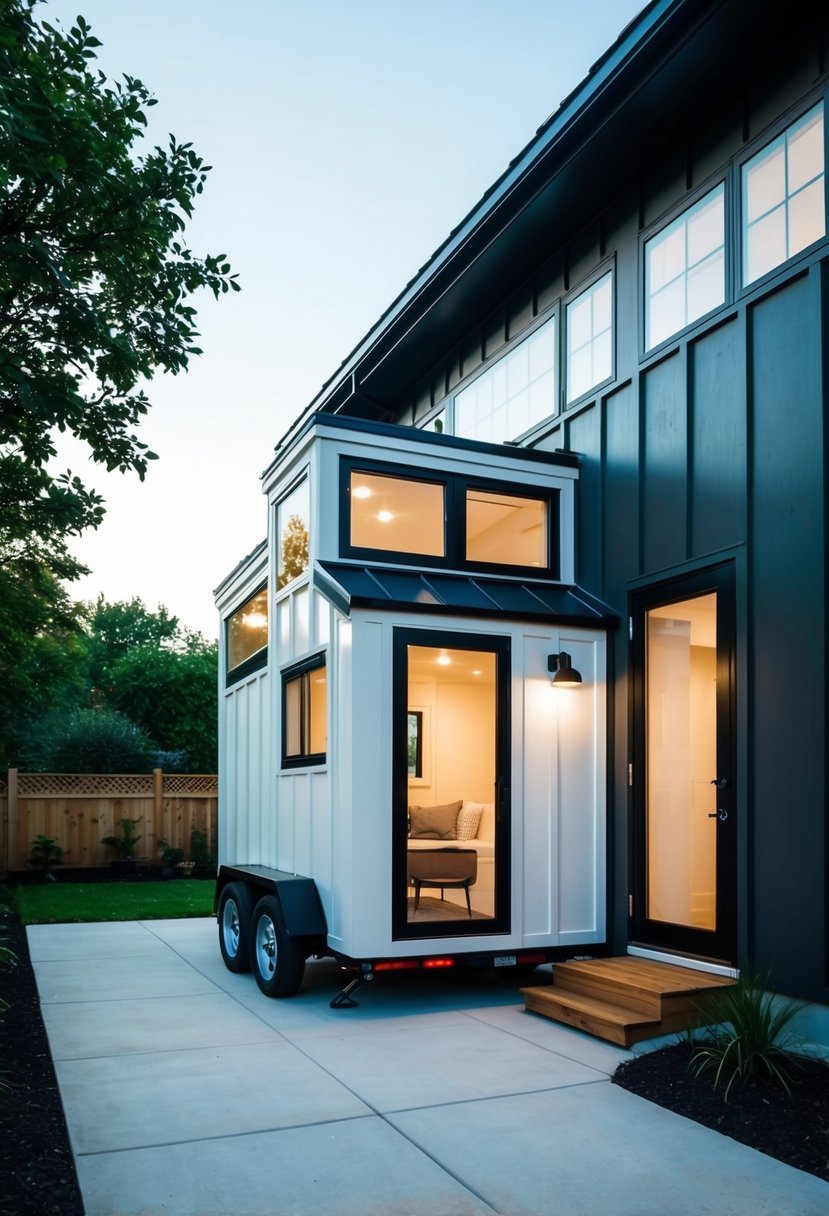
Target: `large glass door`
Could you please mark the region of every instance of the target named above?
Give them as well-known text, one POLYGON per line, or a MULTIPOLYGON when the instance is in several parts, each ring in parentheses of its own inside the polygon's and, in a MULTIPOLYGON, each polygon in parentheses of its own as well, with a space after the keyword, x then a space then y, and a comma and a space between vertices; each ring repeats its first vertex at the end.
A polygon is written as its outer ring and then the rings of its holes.
POLYGON ((735 960, 735 829, 733 709, 734 618, 732 569, 727 565, 633 596, 634 690, 634 876, 631 913, 631 936, 638 942, 730 962, 735 960))
POLYGON ((395 631, 394 680, 393 930, 395 938, 455 936, 509 930, 509 640, 501 638, 430 630, 399 629, 395 631))

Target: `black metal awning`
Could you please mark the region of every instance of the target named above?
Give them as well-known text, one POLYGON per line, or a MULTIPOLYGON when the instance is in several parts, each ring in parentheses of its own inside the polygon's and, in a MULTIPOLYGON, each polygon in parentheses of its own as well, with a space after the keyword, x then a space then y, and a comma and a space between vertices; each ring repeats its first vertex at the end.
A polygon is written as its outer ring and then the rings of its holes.
POLYGON ((618 624, 618 617, 607 605, 577 586, 530 578, 489 576, 435 571, 426 572, 332 561, 318 561, 314 567, 314 584, 335 606, 348 615, 353 607, 504 618, 610 629, 618 624))

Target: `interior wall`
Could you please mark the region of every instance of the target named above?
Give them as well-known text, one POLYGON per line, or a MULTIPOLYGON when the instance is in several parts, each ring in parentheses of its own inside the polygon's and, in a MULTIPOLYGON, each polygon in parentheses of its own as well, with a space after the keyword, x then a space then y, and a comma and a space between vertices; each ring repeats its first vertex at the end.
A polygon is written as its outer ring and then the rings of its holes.
POLYGON ((491 685, 434 682, 411 682, 409 689, 409 708, 429 711, 424 717, 423 761, 425 780, 409 782, 409 802, 418 805, 437 805, 461 799, 491 803, 494 798, 495 766, 495 713, 494 690, 491 685))

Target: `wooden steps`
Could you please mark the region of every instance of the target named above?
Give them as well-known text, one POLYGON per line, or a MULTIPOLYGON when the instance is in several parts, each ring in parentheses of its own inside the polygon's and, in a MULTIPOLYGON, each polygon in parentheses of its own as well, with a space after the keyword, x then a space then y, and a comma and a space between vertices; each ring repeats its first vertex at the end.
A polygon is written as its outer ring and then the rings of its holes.
POLYGON ((701 1025, 710 1020, 705 1013, 705 1004, 714 992, 733 983, 731 979, 679 966, 631 956, 559 963, 553 964, 553 985, 522 989, 526 1009, 627 1048, 639 1041, 701 1025))

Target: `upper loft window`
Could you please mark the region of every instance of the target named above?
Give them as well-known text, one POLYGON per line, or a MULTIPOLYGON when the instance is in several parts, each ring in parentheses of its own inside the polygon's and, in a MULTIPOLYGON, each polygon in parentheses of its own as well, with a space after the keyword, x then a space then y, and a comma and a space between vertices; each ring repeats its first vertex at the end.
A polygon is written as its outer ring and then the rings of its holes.
POLYGON ((650 350, 725 302, 724 211, 724 185, 720 184, 645 244, 646 349, 650 350))
POLYGON ((552 317, 502 357, 455 396, 455 433, 463 437, 486 442, 500 443, 513 440, 556 413, 556 318, 552 317))
POLYGON ((354 548, 443 557, 446 551, 445 534, 445 488, 442 483, 352 469, 349 478, 350 516, 350 546, 354 548))
POLYGON ((434 481, 395 473, 387 466, 359 467, 344 459, 341 474, 340 554, 345 557, 416 564, 457 569, 509 568, 513 571, 553 577, 558 577, 558 491, 526 488, 456 473, 435 474, 434 481))
POLYGON ((547 499, 518 496, 470 487, 466 493, 466 561, 478 564, 496 564, 542 568, 549 566, 549 503, 547 499))
POLYGON ((613 376, 613 272, 608 272, 568 304, 566 311, 567 345, 567 404, 573 402, 613 376))
POLYGON ((278 547, 277 562, 277 588, 281 590, 303 574, 307 570, 309 562, 309 528, 310 506, 308 482, 306 477, 276 506, 278 547))
POLYGON ((752 283, 826 235, 826 218, 824 188, 824 148, 823 107, 822 102, 792 125, 742 167, 743 239, 743 286, 752 283))
POLYGON ((226 620, 226 668, 227 682, 231 684, 264 667, 267 662, 268 624, 268 596, 266 587, 262 587, 226 620))

